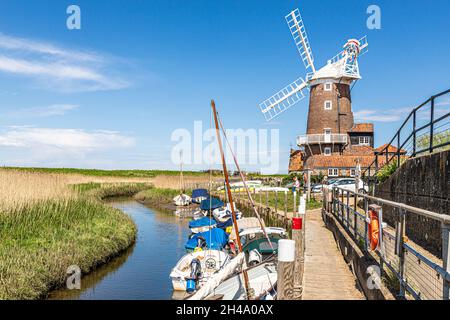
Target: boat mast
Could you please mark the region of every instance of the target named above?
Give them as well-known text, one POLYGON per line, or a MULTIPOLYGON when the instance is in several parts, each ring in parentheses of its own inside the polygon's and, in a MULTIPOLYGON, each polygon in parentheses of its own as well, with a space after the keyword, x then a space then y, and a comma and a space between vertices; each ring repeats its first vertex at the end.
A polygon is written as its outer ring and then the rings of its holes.
POLYGON ((226 144, 227 144, 232 155, 234 160, 234 162, 239 173, 241 180, 242 181, 248 197, 252 206, 254 212, 257 218, 262 230, 264 235, 268 241, 269 245, 275 254, 275 250, 265 229, 265 227, 259 214, 256 208, 256 204, 254 202, 253 198, 247 185, 246 182, 245 178, 241 170, 236 157, 229 142, 224 128, 221 120, 219 119, 220 128, 221 128, 223 133, 226 144))
MULTIPOLYGON (((237 237, 236 238, 238 246, 239 252, 242 252, 242 246, 239 235, 239 230, 237 222, 236 216, 233 199, 230 186, 228 173, 220 135, 218 120, 217 117, 217 113, 214 100, 211 100, 211 105, 214 117, 217 138, 221 155, 223 170, 225 178, 227 193, 230 206, 232 214, 233 223, 235 231, 237 237)), ((250 298, 251 292, 250 292, 248 275, 246 270, 243 270, 244 281, 247 297, 250 298)))

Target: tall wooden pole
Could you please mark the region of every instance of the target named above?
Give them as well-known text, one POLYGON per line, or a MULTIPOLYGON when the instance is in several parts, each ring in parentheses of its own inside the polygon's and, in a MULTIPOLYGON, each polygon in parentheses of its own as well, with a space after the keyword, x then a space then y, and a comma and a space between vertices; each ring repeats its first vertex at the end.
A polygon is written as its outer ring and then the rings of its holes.
MULTIPOLYGON (((223 170, 225 178, 227 193, 229 201, 232 214, 233 223, 236 235, 236 238, 238 246, 239 252, 242 252, 242 246, 239 235, 239 230, 237 222, 236 216, 233 199, 230 186, 228 172, 227 168, 224 154, 220 135, 219 126, 217 117, 217 113, 214 100, 211 100, 211 105, 214 117, 217 138, 221 155, 223 170)), ((250 300, 251 297, 251 292, 249 286, 249 281, 247 271, 243 269, 244 282, 247 295, 250 300)))

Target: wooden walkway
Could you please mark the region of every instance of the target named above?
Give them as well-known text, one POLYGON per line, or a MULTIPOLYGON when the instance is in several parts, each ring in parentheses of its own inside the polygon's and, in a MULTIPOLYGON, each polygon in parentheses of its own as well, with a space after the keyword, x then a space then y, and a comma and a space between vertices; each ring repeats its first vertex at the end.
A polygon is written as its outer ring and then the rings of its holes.
POLYGON ((356 281, 349 267, 346 263, 342 255, 337 246, 332 233, 325 227, 320 210, 307 211, 305 230, 306 234, 305 253, 303 300, 360 300, 365 298, 362 292, 358 289, 356 281))

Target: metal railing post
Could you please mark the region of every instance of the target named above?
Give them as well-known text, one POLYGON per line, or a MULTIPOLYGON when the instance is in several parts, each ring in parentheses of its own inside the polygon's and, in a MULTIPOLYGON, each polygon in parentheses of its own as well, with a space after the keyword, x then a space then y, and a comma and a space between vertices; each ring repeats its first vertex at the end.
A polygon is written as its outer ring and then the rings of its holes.
POLYGON ((364 219, 365 230, 364 241, 365 245, 364 250, 367 251, 368 245, 368 224, 366 220, 369 216, 368 212, 369 208, 368 200, 367 197, 364 197, 364 203, 365 221, 364 219))
POLYGON ((278 213, 278 191, 275 191, 275 211, 277 215, 278 213))
POLYGON ((349 231, 350 229, 349 212, 350 211, 349 202, 349 193, 347 190, 346 195, 346 203, 347 201, 346 208, 346 212, 347 218, 346 216, 347 223, 347 227, 349 231))
POLYGON ((400 132, 402 131, 398 131, 397 140, 397 168, 401 167, 400 166, 400 146, 401 148, 400 142, 401 144, 400 139, 400 132))
POLYGON ((434 121, 434 105, 435 107, 434 100, 436 98, 432 97, 431 102, 430 119, 430 139, 429 152, 432 153, 433 151, 433 141, 434 121))
POLYGON ((399 222, 400 231, 398 234, 400 235, 399 244, 399 250, 400 248, 399 257, 399 271, 400 289, 399 296, 403 298, 405 297, 406 288, 405 281, 405 256, 404 239, 406 231, 406 214, 404 209, 399 209, 400 211, 400 224, 399 222))
POLYGON ((414 108, 413 115, 413 150, 412 157, 415 157, 416 153, 416 111, 414 108))
MULTIPOLYGON (((442 224, 442 251, 443 269, 448 273, 450 273, 450 247, 449 243, 450 233, 450 225, 443 223, 442 224)), ((449 300, 450 298, 450 284, 446 278, 442 276, 443 280, 443 299, 445 300, 449 300)))
POLYGON ((354 234, 356 242, 358 240, 357 223, 358 216, 357 213, 357 203, 358 199, 357 194, 354 194, 354 234))

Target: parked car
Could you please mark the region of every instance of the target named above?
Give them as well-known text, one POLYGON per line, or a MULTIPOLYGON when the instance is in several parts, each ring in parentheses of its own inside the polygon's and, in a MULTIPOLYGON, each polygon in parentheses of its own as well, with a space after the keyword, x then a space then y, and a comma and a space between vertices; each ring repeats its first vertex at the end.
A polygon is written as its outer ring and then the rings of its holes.
POLYGON ((335 186, 344 189, 354 192, 365 193, 369 192, 368 191, 368 186, 361 180, 359 180, 359 184, 357 188, 356 185, 356 179, 354 178, 341 178, 337 179, 333 179, 330 184, 329 183, 326 187, 330 190, 335 186))
MULTIPOLYGON (((319 183, 315 183, 317 184, 311 184, 311 193, 318 193, 322 192, 323 185, 319 183)), ((307 190, 307 186, 304 186, 304 191, 306 194, 307 190)))

